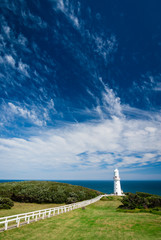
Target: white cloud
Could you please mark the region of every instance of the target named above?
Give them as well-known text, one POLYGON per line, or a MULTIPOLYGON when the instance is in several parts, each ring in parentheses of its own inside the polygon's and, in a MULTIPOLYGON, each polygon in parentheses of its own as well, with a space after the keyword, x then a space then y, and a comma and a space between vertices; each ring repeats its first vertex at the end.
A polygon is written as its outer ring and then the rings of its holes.
POLYGON ((111 35, 111 36, 107 38, 106 36, 101 36, 96 33, 91 36, 93 39, 95 43, 95 47, 96 46, 94 50, 96 52, 101 56, 102 56, 106 64, 107 64, 110 59, 110 54, 116 52, 118 43, 117 45, 116 37, 113 35, 111 35))
POLYGON ((146 127, 145 130, 151 133, 155 133, 157 129, 154 127, 146 127))
MULTIPOLYGON (((17 59, 21 58, 18 55, 17 46, 22 50, 21 53, 25 52, 30 52, 29 48, 27 46, 28 41, 27 39, 22 33, 17 36, 15 33, 14 29, 10 28, 8 25, 7 20, 6 20, 2 17, 0 20, 1 20, 3 29, 5 30, 5 34, 1 35, 0 36, 0 49, 4 56, 0 58, 0 63, 3 63, 4 65, 4 70, 6 74, 6 78, 10 76, 12 74, 8 75, 8 68, 10 65, 15 70, 19 69, 17 70, 21 71, 24 75, 29 76, 28 69, 29 71, 29 66, 21 61, 19 61, 18 66, 18 68, 16 65, 17 59)), ((23 53, 21 56, 23 55, 23 57, 24 57, 23 53)))
MULTIPOLYGON (((106 65, 108 62, 112 60, 111 54, 115 53, 117 51, 118 45, 115 34, 111 34, 110 36, 107 36, 103 30, 99 32, 94 30, 95 29, 89 29, 89 25, 88 21, 91 21, 91 11, 89 8, 88 20, 87 20, 83 19, 81 16, 81 6, 80 2, 74 3, 67 0, 58 0, 56 6, 56 10, 58 10, 62 12, 73 26, 74 27, 78 30, 81 35, 81 36, 86 39, 83 41, 89 42, 90 46, 90 48, 93 48, 93 51, 103 58, 106 65)), ((55 10, 55 6, 54 4, 54 8, 55 10)))
POLYGON ((39 119, 35 111, 34 110, 28 111, 30 110, 14 105, 13 103, 9 102, 8 104, 12 113, 16 114, 24 118, 29 120, 36 125, 41 126, 46 125, 46 122, 44 121, 39 119))
POLYGON ((3 26, 3 27, 4 32, 9 39, 10 36, 10 27, 8 26, 3 26))
POLYGON ((156 82, 156 86, 152 89, 155 91, 161 91, 161 83, 159 82, 157 84, 156 82))
POLYGON ((28 72, 29 66, 26 64, 22 63, 22 62, 21 60, 18 64, 18 70, 26 76, 29 77, 29 73, 28 72))
POLYGON ((63 13, 65 11, 65 7, 64 2, 63 0, 59 0, 58 2, 57 0, 57 8, 61 10, 63 13))
POLYGON ((70 2, 71 1, 65 0, 67 1, 59 0, 57 2, 57 10, 59 10, 64 13, 64 14, 69 20, 76 29, 79 29, 80 27, 79 19, 78 18, 78 14, 77 16, 76 12, 79 13, 80 11, 80 5, 78 2, 77 5, 73 6, 70 2))
POLYGON ((23 45, 21 46, 26 46, 26 45, 28 42, 27 38, 25 38, 23 34, 19 34, 17 41, 19 42, 19 44, 23 45))
MULTIPOLYGON (((147 164, 154 163, 161 160, 157 157, 161 152, 161 144, 160 142, 161 128, 159 123, 140 120, 134 120, 120 119, 116 117, 111 120, 106 120, 96 123, 71 124, 61 128, 43 132, 41 135, 31 137, 27 140, 18 138, 6 139, 0 138, 0 146, 2 146, 2 150, 0 154, 0 159, 3 159, 2 166, 3 162, 16 165, 20 160, 22 165, 20 170, 23 170, 28 163, 28 166, 36 168, 39 173, 41 167, 42 168, 48 170, 59 171, 65 167, 67 171, 72 169, 74 164, 80 172, 87 171, 98 171, 101 175, 101 170, 100 166, 103 164, 109 164, 108 170, 116 166, 124 168, 133 166, 133 164, 139 166, 146 166, 147 164), (147 131, 147 128, 156 128, 157 130, 151 136, 151 133, 147 131), (121 161, 117 161, 117 159, 121 159, 121 161)), ((14 112, 20 114, 25 117, 33 117, 30 113, 23 109, 18 108, 11 104, 10 105, 14 112)), ((59 177, 63 179, 63 174, 59 177)))
POLYGON ((5 55, 5 58, 8 64, 9 64, 13 67, 15 67, 15 62, 14 58, 10 55, 5 55))
POLYGON ((121 105, 120 98, 116 96, 112 89, 109 89, 107 85, 106 86, 102 80, 102 78, 99 78, 99 80, 103 86, 104 90, 103 92, 102 90, 102 100, 104 108, 105 111, 109 112, 111 116, 115 115, 121 117, 123 117, 122 107, 121 105))

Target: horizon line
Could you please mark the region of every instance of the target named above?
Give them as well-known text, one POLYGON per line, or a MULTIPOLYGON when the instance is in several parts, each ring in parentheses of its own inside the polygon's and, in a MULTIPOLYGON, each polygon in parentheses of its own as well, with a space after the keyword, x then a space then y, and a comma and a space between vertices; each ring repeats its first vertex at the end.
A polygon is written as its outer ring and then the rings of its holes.
MULTIPOLYGON (((0 179, 0 181, 113 181, 113 178, 112 180, 110 179, 58 179, 60 180, 56 179, 0 179)), ((161 179, 149 179, 151 180, 147 179, 121 179, 121 181, 161 181, 161 179)))

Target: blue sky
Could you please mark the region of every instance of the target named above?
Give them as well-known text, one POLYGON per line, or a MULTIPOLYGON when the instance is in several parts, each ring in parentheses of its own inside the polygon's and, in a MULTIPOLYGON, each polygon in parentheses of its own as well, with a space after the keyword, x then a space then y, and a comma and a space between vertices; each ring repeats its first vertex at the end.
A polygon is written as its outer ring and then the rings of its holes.
POLYGON ((5 0, 0 3, 0 102, 0 179, 103 179, 112 180, 114 167, 119 168, 122 179, 126 180, 131 179, 161 179, 161 49, 161 17, 160 13, 161 5, 160 1, 144 0, 140 1, 116 0, 103 0, 99 1, 87 0, 76 1, 60 0, 40 0, 28 1, 23 0, 9 1, 5 0))

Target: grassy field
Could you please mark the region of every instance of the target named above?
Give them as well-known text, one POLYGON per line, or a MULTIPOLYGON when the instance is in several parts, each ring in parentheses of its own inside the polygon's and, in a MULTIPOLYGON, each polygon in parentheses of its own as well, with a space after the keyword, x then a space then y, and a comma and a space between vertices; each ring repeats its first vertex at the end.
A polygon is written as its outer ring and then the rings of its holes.
MULTIPOLYGON (((131 213, 117 212, 116 207, 121 204, 118 200, 116 201, 100 201, 85 208, 85 210, 79 209, 60 215, 23 226, 18 229, 15 229, 0 233, 0 239, 7 240, 23 240, 28 239, 32 240, 36 239, 43 240, 49 239, 64 240, 102 240, 109 239, 113 240, 118 239, 122 240, 126 239, 135 240, 157 240, 161 239, 161 216, 153 214, 147 213, 131 213)), ((33 207, 35 211, 38 207, 42 205, 35 204, 33 207)), ((16 207, 19 208, 16 203, 14 211, 15 211, 16 207)), ((45 204, 44 206, 49 206, 49 204, 45 204)), ((6 212, 12 210, 6 210, 6 212)), ((28 208, 29 211, 32 210, 28 208)))
POLYGON ((50 208, 63 205, 65 204, 52 204, 54 203, 49 204, 45 204, 29 203, 24 203, 14 202, 14 206, 10 209, 0 209, 0 217, 8 216, 13 215, 19 214, 22 213, 30 212, 38 210, 50 208))

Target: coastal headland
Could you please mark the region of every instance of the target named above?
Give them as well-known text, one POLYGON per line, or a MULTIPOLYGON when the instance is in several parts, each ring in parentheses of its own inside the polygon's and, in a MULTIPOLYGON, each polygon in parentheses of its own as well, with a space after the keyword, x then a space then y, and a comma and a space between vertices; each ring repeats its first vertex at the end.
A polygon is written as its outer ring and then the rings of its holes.
MULTIPOLYGON (((118 210, 118 206, 120 206, 122 197, 112 196, 110 197, 106 197, 99 201, 92 204, 88 206, 84 209, 80 208, 73 211, 68 212, 27 225, 14 229, 0 233, 0 239, 14 240, 15 239, 52 239, 76 239, 74 240, 83 239, 130 239, 157 239, 159 240, 161 235, 161 214, 152 214, 151 212, 131 210, 127 211, 118 210)), ((0 217, 5 216, 47 208, 53 207, 60 206, 60 204, 48 203, 34 203, 14 202, 14 206, 10 209, 0 209, 0 217)))

